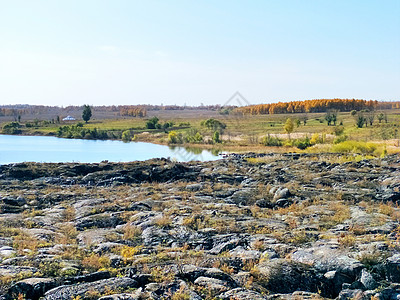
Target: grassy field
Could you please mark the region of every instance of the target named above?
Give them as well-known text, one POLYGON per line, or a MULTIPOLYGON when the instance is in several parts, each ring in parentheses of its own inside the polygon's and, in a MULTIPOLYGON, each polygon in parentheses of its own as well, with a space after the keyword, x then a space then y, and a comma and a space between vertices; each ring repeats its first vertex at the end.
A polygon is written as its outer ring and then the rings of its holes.
MULTIPOLYGON (((288 118, 300 121, 300 126, 295 126, 290 136, 292 140, 298 139, 311 138, 317 134, 326 139, 319 145, 314 146, 314 150, 323 151, 329 151, 334 138, 335 127, 339 126, 343 127, 342 136, 346 136, 347 140, 362 142, 375 142, 378 146, 387 145, 389 152, 399 152, 399 140, 400 110, 386 110, 387 121, 379 122, 376 116, 372 126, 357 128, 356 123, 356 117, 347 112, 337 114, 337 126, 328 126, 325 117, 326 113, 259 115, 252 116, 221 115, 216 111, 195 111, 191 110, 171 111, 151 111, 147 118, 119 118, 113 117, 109 119, 97 118, 95 113, 90 121, 82 127, 86 129, 94 129, 115 132, 129 130, 135 135, 135 140, 164 144, 168 144, 168 132, 173 130, 182 135, 187 134, 189 128, 175 127, 182 123, 190 123, 190 129, 199 132, 203 138, 203 142, 196 143, 196 147, 207 148, 217 148, 232 151, 253 151, 262 152, 274 150, 285 151, 300 151, 295 147, 291 147, 290 143, 284 142, 289 138, 284 129, 284 124, 288 118), (214 117, 227 125, 221 136, 222 143, 211 143, 213 131, 201 126, 201 122, 214 117), (165 129, 146 129, 146 123, 149 118, 157 115, 161 124, 171 121, 175 124, 173 128, 165 129), (271 148, 260 144, 263 138, 268 134, 281 139, 286 146, 271 148), (329 147, 320 146, 322 144, 329 145, 329 147), (306 124, 303 123, 306 118, 306 124)), ((53 124, 53 123, 29 127, 23 125, 33 121, 21 122, 22 134, 31 135, 56 135, 60 126, 77 124, 79 121, 72 123, 53 124)), ((0 119, 2 126, 7 123, 0 119)), ((40 115, 35 118, 40 120, 40 115)))

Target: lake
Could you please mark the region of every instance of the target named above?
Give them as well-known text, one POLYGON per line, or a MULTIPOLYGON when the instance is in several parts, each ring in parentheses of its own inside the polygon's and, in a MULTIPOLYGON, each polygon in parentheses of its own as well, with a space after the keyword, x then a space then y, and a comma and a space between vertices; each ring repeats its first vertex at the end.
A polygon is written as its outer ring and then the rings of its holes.
POLYGON ((219 159, 218 155, 206 150, 196 149, 186 149, 182 147, 173 147, 141 142, 133 142, 125 143, 121 141, 103 140, 66 139, 53 137, 37 136, 22 136, 0 135, 0 164, 4 164, 22 162, 72 162, 93 163, 107 160, 111 162, 125 162, 139 160, 145 160, 153 158, 168 158, 183 162, 193 160, 206 161, 219 159))

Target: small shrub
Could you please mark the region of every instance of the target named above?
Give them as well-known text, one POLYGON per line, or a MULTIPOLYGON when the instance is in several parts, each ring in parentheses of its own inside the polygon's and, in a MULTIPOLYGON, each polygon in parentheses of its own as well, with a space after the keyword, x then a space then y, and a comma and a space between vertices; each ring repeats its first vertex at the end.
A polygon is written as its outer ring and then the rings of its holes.
POLYGON ((380 204, 379 207, 379 211, 381 214, 385 214, 386 215, 391 216, 393 215, 395 210, 394 209, 393 205, 390 205, 389 203, 387 204, 380 204))
POLYGON ((67 222, 73 221, 75 219, 76 213, 75 208, 73 206, 69 206, 65 208, 65 209, 62 213, 63 220, 67 222))
POLYGON ((168 270, 158 266, 157 266, 153 268, 152 268, 150 273, 153 281, 156 282, 162 283, 171 282, 174 280, 174 274, 168 270))
POLYGON ((386 256, 382 253, 378 251, 373 251, 375 252, 363 252, 359 255, 358 260, 369 269, 385 260, 386 256))
POLYGON ((124 142, 127 142, 132 141, 133 137, 133 136, 130 130, 126 130, 122 132, 122 137, 121 137, 124 142))
POLYGON ((341 246, 344 247, 349 248, 354 246, 356 242, 356 237, 355 239, 354 235, 345 235, 340 237, 339 237, 338 241, 341 246))
POLYGON ((165 216, 155 219, 155 225, 159 227, 164 228, 168 227, 172 224, 172 220, 168 217, 166 216, 165 216))
POLYGON ((76 240, 75 240, 78 234, 78 232, 73 224, 67 224, 62 224, 60 227, 59 231, 62 235, 63 236, 58 238, 58 242, 62 244, 72 244, 76 242, 76 240))
POLYGON ((181 286, 179 290, 178 290, 172 295, 171 300, 187 300, 191 299, 190 293, 186 290, 185 290, 184 286, 181 286))
POLYGON ((124 239, 127 240, 134 240, 142 234, 142 230, 140 227, 131 225, 126 225, 124 228, 124 239))
POLYGON ((56 277, 60 275, 60 273, 59 273, 61 269, 60 267, 60 263, 57 261, 45 261, 41 263, 40 262, 39 268, 42 274, 43 275, 47 277, 56 277))
POLYGON ((127 260, 131 260, 136 254, 140 252, 141 246, 132 247, 128 246, 123 246, 120 251, 120 255, 127 261, 127 260))
POLYGON ((182 135, 177 133, 176 131, 170 131, 168 135, 168 143, 173 144, 181 144, 182 142, 182 135))
POLYGON ((25 249, 31 250, 31 254, 37 253, 36 252, 39 246, 39 240, 34 237, 25 233, 21 233, 13 238, 13 248, 17 249, 20 254, 24 254, 23 253, 25 249))
POLYGON ((341 136, 344 132, 344 127, 342 126, 335 126, 333 133, 337 136, 341 136))
POLYGON ((94 290, 90 290, 85 293, 85 299, 89 300, 93 300, 98 299, 101 297, 101 293, 98 291, 94 290))
POLYGON ((336 144, 337 144, 347 141, 348 137, 349 136, 343 135, 339 136, 338 136, 334 139, 333 143, 336 144))

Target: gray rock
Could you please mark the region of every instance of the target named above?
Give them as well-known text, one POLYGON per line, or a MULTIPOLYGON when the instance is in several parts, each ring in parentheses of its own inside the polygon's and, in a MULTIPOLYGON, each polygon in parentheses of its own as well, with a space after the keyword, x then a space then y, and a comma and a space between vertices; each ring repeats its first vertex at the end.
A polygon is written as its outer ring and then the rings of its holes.
POLYGON ((0 248, 0 257, 4 258, 8 258, 13 256, 17 253, 16 252, 12 247, 6 246, 4 246, 0 248))
POLYGON ((177 276, 182 279, 188 281, 193 282, 199 277, 204 275, 206 271, 206 269, 193 265, 183 265, 179 270, 177 276))
POLYGON ((75 297, 79 296, 85 300, 85 294, 89 291, 94 291, 99 293, 103 293, 107 290, 123 289, 130 288, 137 288, 139 284, 135 280, 125 277, 121 278, 115 278, 105 279, 89 283, 82 283, 71 285, 66 285, 62 286, 52 289, 45 293, 45 296, 44 300, 69 300, 75 297))
POLYGON ((202 190, 204 186, 204 184, 202 183, 197 183, 195 184, 191 184, 186 186, 186 189, 193 192, 202 190))
POLYGON ((101 297, 97 300, 136 300, 140 299, 140 295, 134 294, 113 294, 115 295, 110 295, 101 297))
POLYGON ((229 290, 229 288, 226 281, 221 280, 217 279, 208 277, 198 277, 194 282, 194 284, 205 288, 211 291, 212 293, 217 294, 229 290))
POLYGON ((138 202, 134 202, 129 205, 127 209, 129 211, 150 211, 152 209, 150 205, 149 204, 142 201, 138 202))
POLYGON ((115 228, 116 226, 124 223, 124 221, 119 215, 119 213, 101 213, 103 214, 99 214, 86 217, 79 219, 76 224, 76 228, 81 231, 86 229, 95 227, 96 228, 115 228))
POLYGON ((13 277, 22 273, 31 273, 33 274, 39 271, 38 269, 33 267, 17 266, 10 265, 6 265, 4 266, 0 266, 0 276, 4 276, 6 277, 8 276, 13 277))
POLYGON ((262 300, 267 299, 260 294, 260 293, 250 290, 243 288, 237 288, 228 291, 219 295, 218 298, 220 298, 224 300, 229 300, 233 299, 238 300, 262 300))
POLYGON ((292 201, 285 198, 281 198, 281 199, 276 200, 276 204, 274 204, 278 207, 282 207, 282 208, 290 206, 292 203, 292 201))
POLYGON ((262 281, 264 287, 273 292, 286 293, 291 293, 297 290, 300 290, 312 292, 317 292, 320 288, 320 281, 314 271, 307 265, 283 259, 271 259, 273 260, 266 261, 258 265, 258 269, 261 275, 265 279, 262 281))
POLYGON ((223 243, 220 243, 214 246, 209 252, 212 254, 216 255, 226 251, 231 250, 235 248, 240 245, 241 242, 239 238, 236 238, 223 243))
POLYGON ((372 276, 369 272, 364 269, 361 272, 361 276, 360 281, 364 286, 366 290, 372 290, 376 289, 379 285, 372 276))
POLYGON ((288 188, 279 187, 275 192, 274 195, 273 199, 276 201, 280 199, 286 198, 290 196, 290 192, 288 188))
POLYGON ((273 208, 274 206, 269 200, 265 199, 260 199, 255 202, 255 205, 262 208, 273 208))
POLYGON ((108 279, 112 276, 111 275, 109 271, 97 271, 99 272, 95 272, 88 274, 72 277, 66 279, 64 283, 67 284, 72 284, 86 282, 93 282, 104 279, 108 279))
POLYGON ((170 241, 172 241, 171 236, 167 231, 161 228, 155 226, 154 226, 144 229, 141 236, 143 240, 143 244, 147 246, 156 246, 160 244, 166 244, 170 241))
POLYGON ((16 198, 12 197, 6 197, 2 198, 2 200, 5 204, 13 206, 22 206, 26 204, 27 203, 25 198, 21 196, 20 196, 16 198))
POLYGON ((388 279, 393 282, 400 283, 400 254, 396 254, 391 257, 389 257, 386 261, 386 270, 388 279))
POLYGON ((11 286, 6 295, 8 297, 11 299, 17 299, 20 294, 23 295, 25 299, 37 300, 45 294, 45 292, 57 286, 55 279, 49 278, 29 278, 20 281, 11 286))
POLYGON ((337 300, 345 300, 354 299, 365 300, 369 300, 372 298, 367 298, 366 296, 361 289, 346 289, 342 290, 337 298, 337 300))
POLYGON ((245 188, 235 192, 229 199, 230 199, 232 203, 239 205, 246 205, 253 200, 255 193, 254 189, 249 188, 245 188))
POLYGON ((230 275, 217 268, 210 268, 209 270, 208 268, 204 274, 204 277, 208 277, 217 279, 221 280, 225 282, 232 288, 237 286, 236 282, 234 281, 230 275))
POLYGON ((162 285, 160 283, 156 283, 152 282, 154 283, 148 283, 145 287, 145 292, 149 292, 154 293, 160 292, 162 288, 162 285))

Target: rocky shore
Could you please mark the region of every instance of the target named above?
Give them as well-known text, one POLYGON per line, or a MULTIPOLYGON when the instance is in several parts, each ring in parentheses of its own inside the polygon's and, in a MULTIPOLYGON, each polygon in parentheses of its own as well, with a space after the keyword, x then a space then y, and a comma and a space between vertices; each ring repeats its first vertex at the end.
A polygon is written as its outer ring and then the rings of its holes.
POLYGON ((262 154, 231 155, 218 161, 179 163, 164 159, 128 163, 62 164, 21 163, 0 166, 0 299, 80 299, 227 299, 400 299, 400 156, 394 156, 378 159, 356 161, 356 157, 346 157, 330 154, 277 154, 263 155, 262 154))

